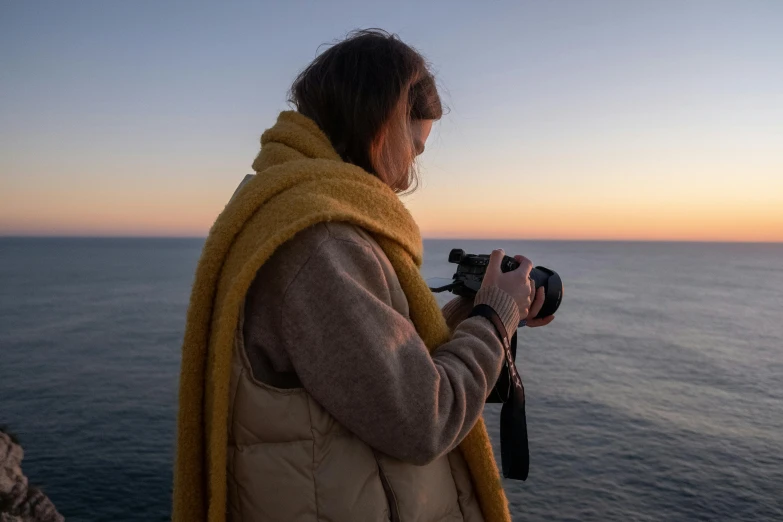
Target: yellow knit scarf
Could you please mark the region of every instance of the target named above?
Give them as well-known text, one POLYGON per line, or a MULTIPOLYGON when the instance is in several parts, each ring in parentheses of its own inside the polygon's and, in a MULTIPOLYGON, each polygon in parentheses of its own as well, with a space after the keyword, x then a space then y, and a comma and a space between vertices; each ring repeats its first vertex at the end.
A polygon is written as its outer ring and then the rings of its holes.
MULTIPOLYGON (((242 187, 215 221, 203 249, 192 290, 183 345, 180 383, 177 448, 174 483, 173 518, 177 522, 224 521, 226 512, 226 468, 229 386, 233 341, 242 304, 257 271, 279 246, 305 228, 324 221, 350 222, 363 228, 373 235, 392 263, 409 303, 412 322, 431 352, 451 337, 442 312, 419 272, 423 248, 418 227, 395 193, 383 182, 356 166, 343 162, 317 124, 297 112, 282 112, 275 126, 265 132, 261 138, 262 150, 252 166, 258 174, 242 187)), ((508 506, 484 422, 481 418, 459 446, 473 478, 476 494, 487 522, 511 522, 508 506)))

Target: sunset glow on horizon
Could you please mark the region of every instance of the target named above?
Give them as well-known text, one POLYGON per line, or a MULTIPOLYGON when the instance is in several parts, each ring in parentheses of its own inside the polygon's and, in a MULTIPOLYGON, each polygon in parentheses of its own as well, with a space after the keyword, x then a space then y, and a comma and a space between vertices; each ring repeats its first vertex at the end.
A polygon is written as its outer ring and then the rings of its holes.
MULTIPOLYGON (((719 211, 691 206, 622 204, 606 206, 571 203, 552 209, 559 202, 537 202, 527 207, 516 204, 489 210, 475 203, 464 207, 454 204, 426 201, 422 198, 408 204, 425 238, 474 239, 521 239, 746 242, 783 242, 783 213, 777 203, 742 206, 728 204, 719 211), (539 219, 529 219, 529 215, 538 215, 539 219)), ((4 225, 9 226, 1 235, 24 236, 173 237, 205 237, 223 204, 216 198, 205 198, 197 204, 173 208, 165 201, 146 201, 143 207, 134 204, 118 205, 116 201, 102 202, 87 198, 61 205, 53 204, 43 213, 24 217, 24 209, 15 209, 23 217, 16 222, 5 216, 14 212, 13 207, 5 206, 0 214, 4 225), (58 215, 69 214, 68 223, 58 222, 58 215)))
POLYGON ((0 15, 0 60, 6 73, 0 107, 0 236, 205 236, 257 154, 259 136, 286 107, 286 91, 295 75, 314 58, 317 47, 360 27, 384 27, 421 51, 433 64, 449 112, 435 127, 420 162, 422 186, 404 199, 426 238, 783 242, 783 2, 661 2, 642 4, 607 0, 590 4, 533 2, 512 6, 459 4, 350 7, 310 6, 307 19, 295 6, 262 6, 252 3, 181 8, 158 4, 8 3, 0 15))

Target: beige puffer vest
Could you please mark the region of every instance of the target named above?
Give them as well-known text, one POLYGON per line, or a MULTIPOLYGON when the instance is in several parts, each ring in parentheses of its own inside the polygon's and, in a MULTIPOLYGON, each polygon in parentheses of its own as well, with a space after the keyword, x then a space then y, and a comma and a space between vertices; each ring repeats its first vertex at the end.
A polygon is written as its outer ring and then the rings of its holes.
MULTIPOLYGON (((378 453, 346 429, 316 402, 304 388, 282 389, 255 380, 245 351, 241 319, 235 339, 230 392, 227 465, 228 485, 228 520, 235 522, 293 522, 304 521, 345 522, 353 521, 370 522, 394 521, 411 522, 484 522, 466 463, 458 449, 424 466, 412 465, 378 453)), ((391 264, 383 268, 393 289, 393 307, 408 318, 408 305, 391 264)))

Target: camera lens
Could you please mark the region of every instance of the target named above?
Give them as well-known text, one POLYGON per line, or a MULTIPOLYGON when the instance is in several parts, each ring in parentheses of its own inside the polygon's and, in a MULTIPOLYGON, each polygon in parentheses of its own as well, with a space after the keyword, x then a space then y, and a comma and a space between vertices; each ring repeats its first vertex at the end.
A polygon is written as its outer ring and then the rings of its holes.
POLYGON ((537 289, 544 286, 545 296, 545 301, 541 309, 536 318, 545 317, 554 314, 559 307, 562 299, 563 290, 562 281, 559 274, 545 267, 539 266, 531 270, 530 277, 535 283, 537 289))

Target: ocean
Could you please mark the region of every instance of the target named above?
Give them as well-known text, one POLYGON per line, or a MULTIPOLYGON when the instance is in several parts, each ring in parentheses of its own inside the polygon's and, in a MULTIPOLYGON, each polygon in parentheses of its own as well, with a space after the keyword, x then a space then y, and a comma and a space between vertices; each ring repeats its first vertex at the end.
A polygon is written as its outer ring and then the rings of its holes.
MULTIPOLYGON (((455 269, 446 262, 451 247, 484 254, 499 246, 560 272, 564 282, 564 299, 555 321, 549 327, 519 330, 518 366, 526 386, 531 468, 527 482, 504 481, 515 520, 580 521, 718 521, 783 520, 783 244, 736 244, 426 240, 423 276, 449 277, 455 269)), ((0 240, 0 421, 18 435, 26 452, 23 468, 32 483, 42 486, 69 521, 165 520, 169 518, 180 348, 189 291, 203 239, 45 239, 4 238, 0 240)), ((487 405, 485 415, 490 433, 497 445, 499 405, 487 405)))

